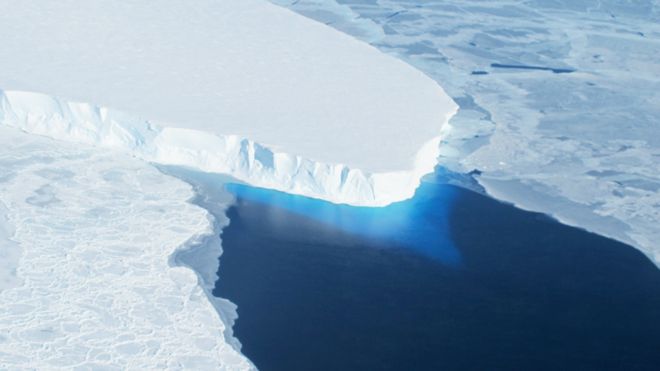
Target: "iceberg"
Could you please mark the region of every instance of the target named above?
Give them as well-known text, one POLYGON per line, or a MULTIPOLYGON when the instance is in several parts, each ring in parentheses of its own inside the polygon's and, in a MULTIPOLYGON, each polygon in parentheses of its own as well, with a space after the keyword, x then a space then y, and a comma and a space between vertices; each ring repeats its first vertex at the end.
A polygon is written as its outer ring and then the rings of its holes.
POLYGON ((0 87, 5 90, 2 97, 2 123, 59 139, 128 148, 148 161, 192 166, 201 170, 228 173, 251 184, 352 205, 378 206, 411 197, 423 174, 431 172, 436 164, 442 127, 457 110, 456 104, 435 81, 410 66, 332 28, 261 0, 205 0, 197 2, 169 1, 154 5, 138 1, 76 1, 41 4, 31 1, 3 5, 0 35, 0 87), (19 91, 41 92, 46 95, 23 93, 19 91))

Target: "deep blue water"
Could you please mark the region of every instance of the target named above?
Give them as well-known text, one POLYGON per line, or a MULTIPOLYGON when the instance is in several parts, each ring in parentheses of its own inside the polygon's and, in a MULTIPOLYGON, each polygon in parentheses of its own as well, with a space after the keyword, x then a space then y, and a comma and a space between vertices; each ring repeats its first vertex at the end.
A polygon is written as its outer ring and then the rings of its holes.
POLYGON ((382 209, 353 208, 234 184, 229 189, 238 196, 237 204, 227 211, 232 223, 222 231, 223 251, 215 294, 237 303, 239 317, 233 332, 243 344, 243 353, 263 370, 660 370, 660 272, 647 258, 631 247, 557 222, 540 214, 525 212, 466 189, 426 181, 413 199, 382 209))

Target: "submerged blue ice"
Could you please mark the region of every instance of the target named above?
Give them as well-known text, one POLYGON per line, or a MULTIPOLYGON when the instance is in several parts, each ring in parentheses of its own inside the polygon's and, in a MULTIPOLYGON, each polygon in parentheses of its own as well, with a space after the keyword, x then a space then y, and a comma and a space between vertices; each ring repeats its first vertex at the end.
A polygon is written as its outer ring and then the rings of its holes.
POLYGON ((292 370, 408 370, 549 370, 657 369, 660 356, 656 350, 660 339, 660 272, 646 257, 628 246, 560 223, 544 216, 524 211, 452 185, 467 179, 452 179, 450 174, 437 174, 425 181, 415 198, 387 208, 369 210, 332 204, 236 185, 229 186, 238 200, 226 212, 231 222, 222 231, 223 250, 214 295, 227 298, 238 306, 239 318, 233 328, 245 355, 263 369, 292 370))
MULTIPOLYGON (((428 182, 423 182, 413 198, 381 208, 359 207, 333 204, 325 201, 234 183, 227 184, 227 190, 242 199, 269 205, 268 215, 262 215, 272 224, 283 218, 278 214, 279 210, 290 212, 321 222, 333 228, 375 241, 379 241, 409 249, 437 260, 448 266, 461 266, 461 257, 450 236, 449 219, 454 199, 454 190, 446 187, 442 188, 428 182)), ((283 226, 284 229, 292 226, 283 226)))

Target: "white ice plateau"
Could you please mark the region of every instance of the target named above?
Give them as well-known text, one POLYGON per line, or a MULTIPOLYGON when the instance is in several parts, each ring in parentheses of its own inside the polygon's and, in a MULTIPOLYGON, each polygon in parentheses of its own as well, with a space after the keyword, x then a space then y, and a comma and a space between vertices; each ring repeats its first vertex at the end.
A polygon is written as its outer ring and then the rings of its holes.
POLYGON ((142 1, 73 1, 57 2, 1 2, 3 11, 0 15, 0 87, 3 91, 1 121, 30 132, 74 141, 124 147, 150 161, 191 166, 207 171, 229 173, 252 184, 343 203, 376 206, 411 197, 421 177, 435 168, 442 127, 457 110, 457 106, 433 80, 411 66, 341 32, 261 0, 204 0, 193 3, 177 0, 159 2, 158 6, 142 1), (46 93, 50 97, 11 92, 16 90, 46 93), (118 114, 115 109, 131 115, 118 114))

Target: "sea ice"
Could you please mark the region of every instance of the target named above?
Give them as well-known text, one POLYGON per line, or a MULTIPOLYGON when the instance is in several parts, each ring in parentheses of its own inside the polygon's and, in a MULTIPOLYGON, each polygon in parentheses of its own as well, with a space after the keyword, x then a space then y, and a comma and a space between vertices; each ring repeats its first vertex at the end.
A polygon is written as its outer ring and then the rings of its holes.
POLYGON ((198 276, 188 268, 173 265, 178 251, 195 247, 208 238, 218 241, 213 221, 206 211, 187 202, 194 195, 190 186, 157 170, 144 162, 116 151, 54 141, 0 126, 0 206, 0 213, 10 221, 11 232, 2 222, 0 248, 5 249, 5 238, 10 237, 22 249, 22 257, 14 268, 20 281, 9 287, 0 287, 0 369, 7 369, 252 369, 253 365, 239 352, 239 344, 226 326, 227 320, 235 317, 231 303, 212 297, 206 283, 212 278, 198 276))
MULTIPOLYGON (((21 252, 20 247, 12 239, 14 232, 14 228, 7 218, 8 214, 8 210, 4 204, 0 201, 0 291, 16 286, 19 282, 16 271, 21 252)), ((0 174, 0 179, 4 179, 7 175, 1 167, 0 170, 4 174, 0 174)))

